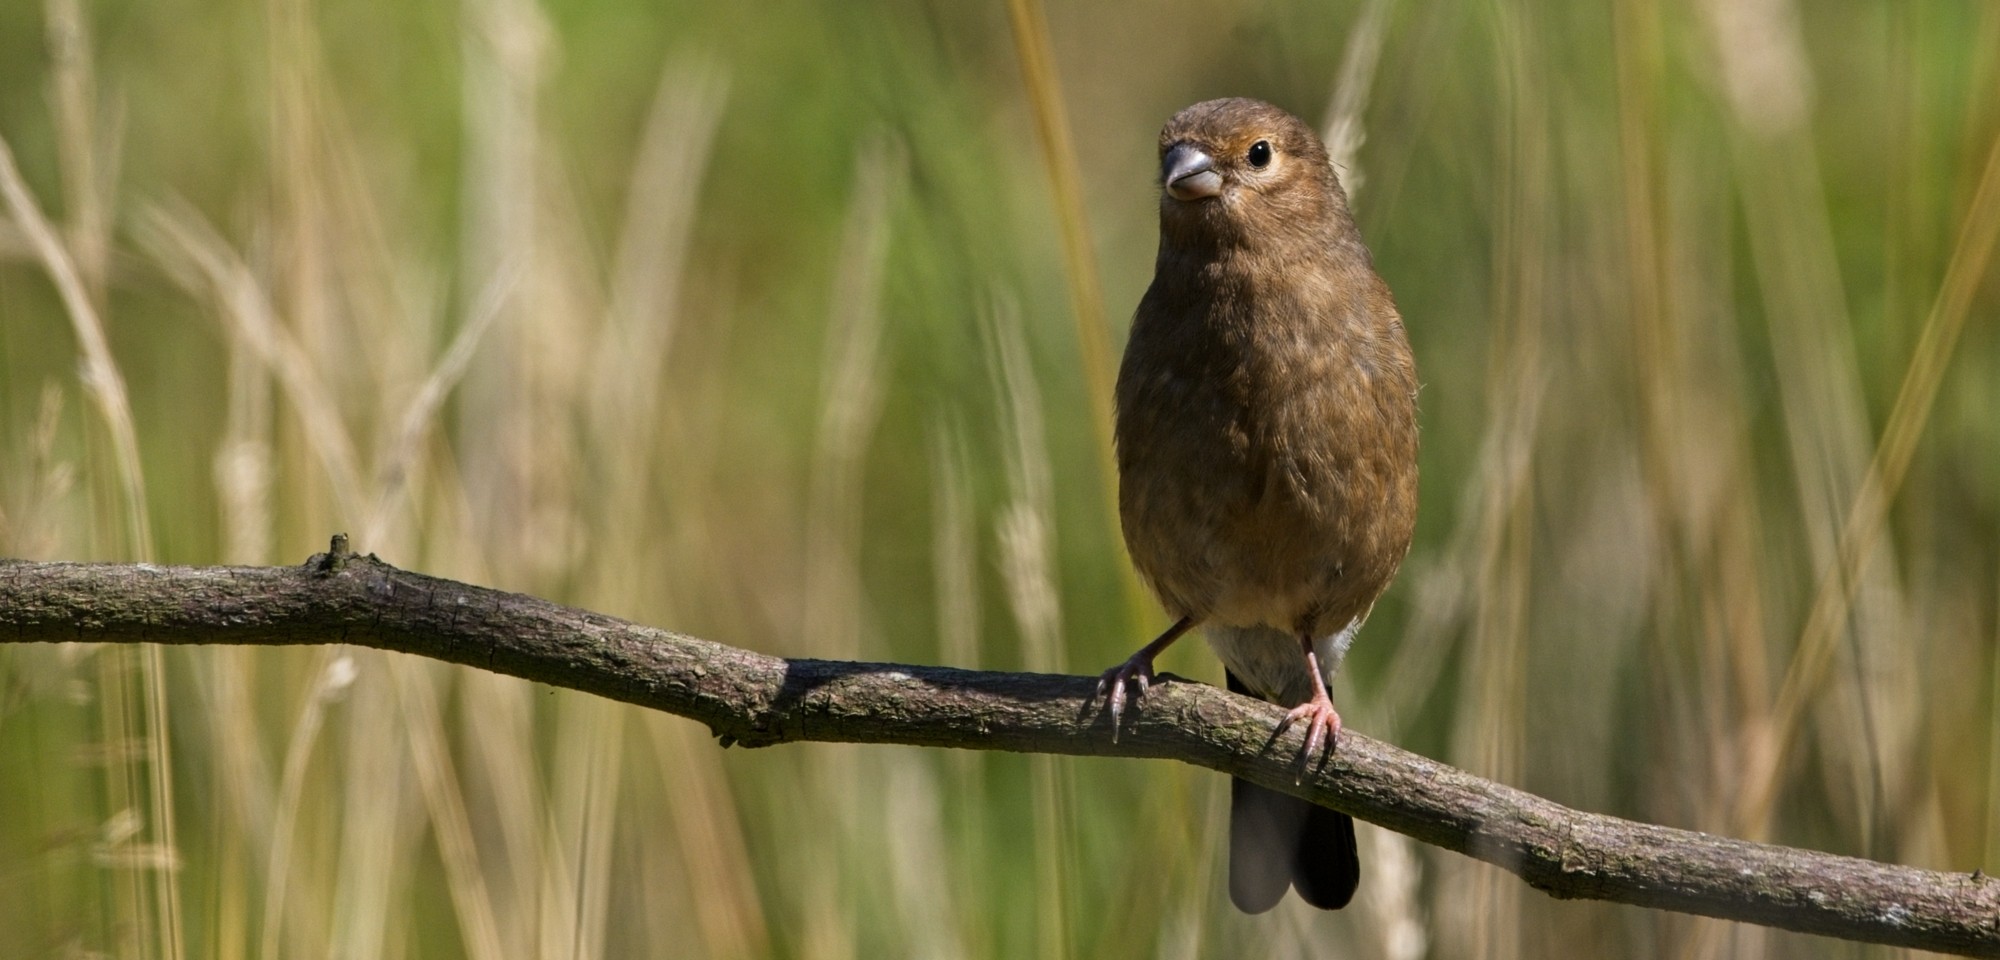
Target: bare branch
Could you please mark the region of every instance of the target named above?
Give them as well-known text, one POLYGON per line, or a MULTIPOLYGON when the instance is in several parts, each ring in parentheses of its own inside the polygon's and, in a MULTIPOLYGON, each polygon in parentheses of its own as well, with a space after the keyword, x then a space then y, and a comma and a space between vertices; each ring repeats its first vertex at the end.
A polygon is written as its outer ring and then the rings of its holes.
POLYGON ((1150 689, 1115 743, 1093 694, 1094 678, 771 657, 529 597, 423 576, 347 553, 344 537, 299 568, 173 566, 0 562, 0 638, 21 642, 69 641, 276 645, 348 643, 430 657, 598 695, 700 720, 728 745, 761 746, 794 741, 868 742, 1043 753, 1172 759, 1250 779, 1507 869, 1549 895, 1656 907, 1834 937, 1977 956, 2000 957, 2000 884, 1983 874, 1946 873, 1737 840, 1577 811, 1353 733, 1343 731, 1336 759, 1294 782, 1298 731, 1274 733, 1281 709, 1194 682, 1170 679, 1150 689))

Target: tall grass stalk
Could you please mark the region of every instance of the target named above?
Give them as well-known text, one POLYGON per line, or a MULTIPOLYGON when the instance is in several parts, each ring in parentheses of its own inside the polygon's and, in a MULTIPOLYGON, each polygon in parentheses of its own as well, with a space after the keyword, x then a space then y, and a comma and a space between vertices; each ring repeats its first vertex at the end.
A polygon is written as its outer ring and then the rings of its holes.
MULTIPOLYGON (((1837 559, 1820 581, 1774 708, 1773 740, 1780 745, 1788 743, 1825 675, 1862 579, 1862 564, 1875 553, 1893 501, 1899 492, 1965 323, 1976 286, 1989 269, 2000 232, 2000 139, 1996 139, 1966 214, 1937 299, 1925 321, 1901 387, 1868 470, 1841 527, 1837 559)), ((1754 776, 1751 805, 1769 804, 1771 772, 1760 769, 1754 776)))
MULTIPOLYGON (((1416 545, 1335 685, 1348 725, 1591 810, 1967 871, 2000 837, 1994 749, 1996 454, 1992 301, 2000 11, 1920 3, 1889 14, 1783 0, 1595 5, 1275 4, 1154 12, 1022 2, 910 10, 879 0, 776 19, 700 4, 659 16, 514 0, 447 5, 233 0, 175 14, 47 0, 0 7, 0 552, 39 557, 295 563, 338 529, 397 565, 524 591, 773 653, 1091 672, 1140 642, 1158 615, 1118 554, 1107 438, 1115 321, 1143 290, 1157 237, 1152 136, 1174 107, 1216 95, 1259 95, 1326 124, 1379 268, 1395 290, 1423 372, 1423 506, 1416 545), (1040 321, 1068 313, 1072 348, 1040 321)), ((202 649, 166 668, 112 650, 0 649, 0 938, 28 953, 146 956, 1340 956, 1824 956, 1823 940, 1535 896, 1490 867, 1363 826, 1364 886, 1350 910, 1235 914, 1224 892, 1228 779, 1174 765, 816 746, 720 751, 698 726, 482 673, 353 650, 202 649)))
MULTIPOLYGON (((1051 194, 1068 284, 1069 303, 1076 330, 1078 354, 1096 446, 1096 468, 1113 542, 1123 546, 1119 521, 1114 427, 1113 388, 1116 369, 1096 251, 1083 198, 1082 181, 1054 50, 1041 0, 1008 0, 1007 8, 1015 55, 1025 86, 1051 194)), ((1120 578, 1131 623, 1149 623, 1155 606, 1129 567, 1122 564, 1120 578)))
MULTIPOLYGON (((114 819, 146 809, 142 822, 160 855, 127 865, 120 921, 131 926, 134 946, 145 955, 178 960, 182 951, 176 832, 164 667, 158 647, 143 644, 140 648, 109 650, 100 659, 98 696, 104 707, 103 736, 108 747, 107 812, 114 819), (144 746, 145 770, 125 749, 132 744, 144 746), (137 691, 128 685, 136 672, 137 691)), ((125 524, 123 553, 145 562, 155 555, 142 463, 127 385, 108 344, 100 309, 102 295, 93 298, 78 263, 27 187, 4 137, 0 137, 0 193, 15 224, 23 231, 62 300, 80 351, 83 383, 109 433, 125 524)), ((88 111, 88 46, 79 35, 60 45, 67 53, 57 105, 64 111, 88 111)), ((70 149, 94 154, 88 112, 80 117, 66 113, 70 149)), ((86 216, 97 217, 97 185, 90 166, 71 195, 86 216)), ((81 220, 77 224, 87 255, 102 257, 96 243, 103 225, 81 220)), ((59 5, 51 21, 59 26, 67 19, 78 34, 80 21, 59 5)), ((102 261, 89 261, 101 280, 102 261)))
MULTIPOLYGON (((983 328, 990 381, 998 402, 1003 406, 1002 428, 1009 498, 1000 515, 996 533, 1003 574, 1020 645, 1017 655, 1026 669, 1042 672, 1062 670, 1059 595, 1052 566, 1055 553, 1052 479, 1039 389, 1028 361, 1027 346, 1018 311, 1004 304, 993 307, 983 328)), ((1030 783, 1035 822, 1036 953, 1041 957, 1064 958, 1074 952, 1070 910, 1073 840, 1068 766, 1059 758, 1039 755, 1030 758, 1030 783)))

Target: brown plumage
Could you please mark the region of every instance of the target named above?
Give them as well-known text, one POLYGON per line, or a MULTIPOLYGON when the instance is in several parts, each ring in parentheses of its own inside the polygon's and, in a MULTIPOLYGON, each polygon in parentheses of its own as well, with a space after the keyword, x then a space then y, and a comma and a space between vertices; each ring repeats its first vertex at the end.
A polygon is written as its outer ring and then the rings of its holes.
MULTIPOLYGON (((1188 628, 1199 626, 1227 668, 1231 687, 1294 708, 1287 720, 1308 725, 1304 762, 1338 739, 1339 721, 1324 687, 1375 601, 1391 581, 1410 544, 1416 511, 1417 380, 1408 341, 1390 292, 1373 268, 1323 144, 1308 126, 1279 108, 1247 98, 1194 104, 1172 118, 1161 133, 1161 237, 1154 279, 1138 308, 1116 387, 1121 524, 1134 564, 1177 624, 1103 678, 1115 725, 1130 687, 1142 697, 1156 655, 1188 628)), ((1231 891, 1237 906, 1254 913, 1273 906, 1291 885, 1313 904, 1335 909, 1348 901, 1358 877, 1351 819, 1239 780, 1233 789, 1231 891)))

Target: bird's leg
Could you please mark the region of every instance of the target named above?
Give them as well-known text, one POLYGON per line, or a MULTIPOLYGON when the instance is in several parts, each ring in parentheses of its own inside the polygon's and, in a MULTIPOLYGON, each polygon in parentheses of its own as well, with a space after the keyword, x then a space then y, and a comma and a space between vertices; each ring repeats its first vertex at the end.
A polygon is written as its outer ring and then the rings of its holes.
POLYGON ((1158 637, 1143 647, 1122 663, 1104 672, 1101 676, 1097 689, 1097 695, 1107 697, 1109 711, 1113 724, 1114 743, 1117 738, 1123 710, 1125 706, 1127 683, 1136 684, 1134 699, 1144 694, 1153 679, 1153 661, 1157 656, 1194 626, 1196 622, 1192 616, 1183 616, 1158 637))
POLYGON ((1306 742, 1300 757, 1301 770, 1307 766, 1323 745, 1332 750, 1337 749, 1337 740, 1341 727, 1341 720, 1333 705, 1316 656, 1314 640, 1309 631, 1302 631, 1300 637, 1313 687, 1313 699, 1292 709, 1281 724, 1280 731, 1296 721, 1307 721, 1306 742))

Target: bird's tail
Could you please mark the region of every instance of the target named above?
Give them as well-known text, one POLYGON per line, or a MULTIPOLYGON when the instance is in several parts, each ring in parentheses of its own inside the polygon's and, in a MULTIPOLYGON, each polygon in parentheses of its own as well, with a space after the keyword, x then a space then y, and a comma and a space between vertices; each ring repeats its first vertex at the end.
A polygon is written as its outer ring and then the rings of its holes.
MULTIPOLYGON (((1275 907, 1290 886, 1296 888, 1304 901, 1322 909, 1338 909, 1348 904, 1360 880, 1358 854, 1352 818, 1347 815, 1241 779, 1231 779, 1230 893, 1233 903, 1246 913, 1261 913, 1275 907)), ((1226 676, 1231 692, 1251 694, 1232 672, 1226 676)))

